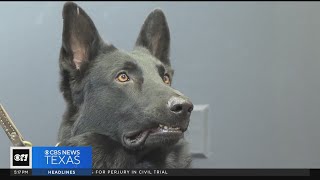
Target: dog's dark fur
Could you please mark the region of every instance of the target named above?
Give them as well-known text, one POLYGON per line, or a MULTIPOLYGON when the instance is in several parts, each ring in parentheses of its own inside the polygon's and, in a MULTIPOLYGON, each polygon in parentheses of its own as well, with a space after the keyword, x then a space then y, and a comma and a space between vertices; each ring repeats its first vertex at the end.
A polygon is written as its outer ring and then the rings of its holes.
POLYGON ((89 16, 76 3, 68 2, 63 7, 63 28, 62 45, 60 54, 61 90, 67 104, 67 108, 59 132, 60 146, 93 146, 93 168, 181 168, 190 167, 191 159, 183 135, 187 129, 193 105, 185 96, 163 81, 165 74, 172 80, 173 72, 171 68, 169 57, 169 45, 170 37, 166 19, 162 11, 157 9, 150 13, 144 23, 132 52, 125 52, 103 41, 89 16), (166 133, 158 135, 152 134, 150 129, 159 127, 159 124, 181 129, 180 134, 166 133), (129 80, 121 83, 117 78, 120 72, 129 75, 129 80), (135 137, 132 132, 144 132, 148 134, 144 140, 143 135, 135 137), (130 133, 133 139, 128 138, 130 133))

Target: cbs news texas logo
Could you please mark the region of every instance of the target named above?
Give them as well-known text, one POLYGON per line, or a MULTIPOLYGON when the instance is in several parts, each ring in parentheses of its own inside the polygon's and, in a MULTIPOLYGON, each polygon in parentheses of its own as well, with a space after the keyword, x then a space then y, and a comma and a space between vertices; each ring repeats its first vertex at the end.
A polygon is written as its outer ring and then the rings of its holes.
POLYGON ((13 169, 60 169, 64 168, 71 169, 88 169, 92 168, 92 151, 91 147, 10 147, 10 168, 13 169))
POLYGON ((72 150, 68 149, 66 150, 56 149, 52 149, 50 150, 44 150, 44 156, 46 159, 46 163, 47 165, 51 164, 52 165, 56 165, 60 164, 65 165, 69 164, 72 165, 78 165, 81 163, 80 158, 81 153, 79 149, 77 150, 72 150))

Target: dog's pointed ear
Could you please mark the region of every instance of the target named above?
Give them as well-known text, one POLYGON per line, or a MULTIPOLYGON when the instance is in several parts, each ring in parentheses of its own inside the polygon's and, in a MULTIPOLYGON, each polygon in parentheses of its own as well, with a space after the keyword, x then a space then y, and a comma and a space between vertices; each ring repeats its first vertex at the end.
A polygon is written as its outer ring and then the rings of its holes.
POLYGON ((166 18, 162 10, 158 9, 155 9, 149 14, 144 23, 141 29, 137 40, 135 45, 137 46, 141 46, 147 48, 150 52, 150 53, 161 61, 165 64, 170 65, 169 55, 170 47, 170 35, 169 28, 167 23, 166 18))
POLYGON ((85 11, 76 4, 72 2, 66 2, 63 8, 63 29, 62 42, 61 57, 62 61, 68 61, 62 63, 67 64, 72 67, 71 68, 79 70, 83 64, 87 62, 95 56, 100 48, 103 41, 102 40, 93 22, 90 18, 85 12, 85 11))

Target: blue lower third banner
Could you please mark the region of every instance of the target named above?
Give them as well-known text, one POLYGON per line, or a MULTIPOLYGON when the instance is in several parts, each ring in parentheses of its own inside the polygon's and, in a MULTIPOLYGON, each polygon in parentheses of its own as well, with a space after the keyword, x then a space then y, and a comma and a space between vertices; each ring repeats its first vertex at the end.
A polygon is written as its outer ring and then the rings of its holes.
POLYGON ((32 147, 32 175, 39 175, 44 176, 42 175, 52 176, 56 175, 57 176, 61 175, 63 176, 70 175, 68 176, 85 175, 92 175, 92 147, 32 147))

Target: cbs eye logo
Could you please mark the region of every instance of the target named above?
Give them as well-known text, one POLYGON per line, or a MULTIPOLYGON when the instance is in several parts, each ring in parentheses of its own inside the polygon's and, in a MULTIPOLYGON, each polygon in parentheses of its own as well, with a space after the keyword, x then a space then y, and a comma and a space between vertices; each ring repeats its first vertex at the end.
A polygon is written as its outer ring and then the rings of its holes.
POLYGON ((31 160, 32 154, 31 147, 11 147, 10 156, 10 168, 14 168, 19 169, 25 168, 26 169, 31 168, 31 164, 32 158, 31 160))
MULTIPOLYGON (((28 152, 24 150, 17 150, 15 151, 14 152, 14 164, 22 161, 25 162, 29 161, 28 156, 29 156, 29 152, 28 152), (26 154, 21 154, 21 153, 25 153, 26 154), (18 153, 20 154, 15 154, 18 153)), ((29 165, 27 164, 26 164, 24 165, 29 165)))

